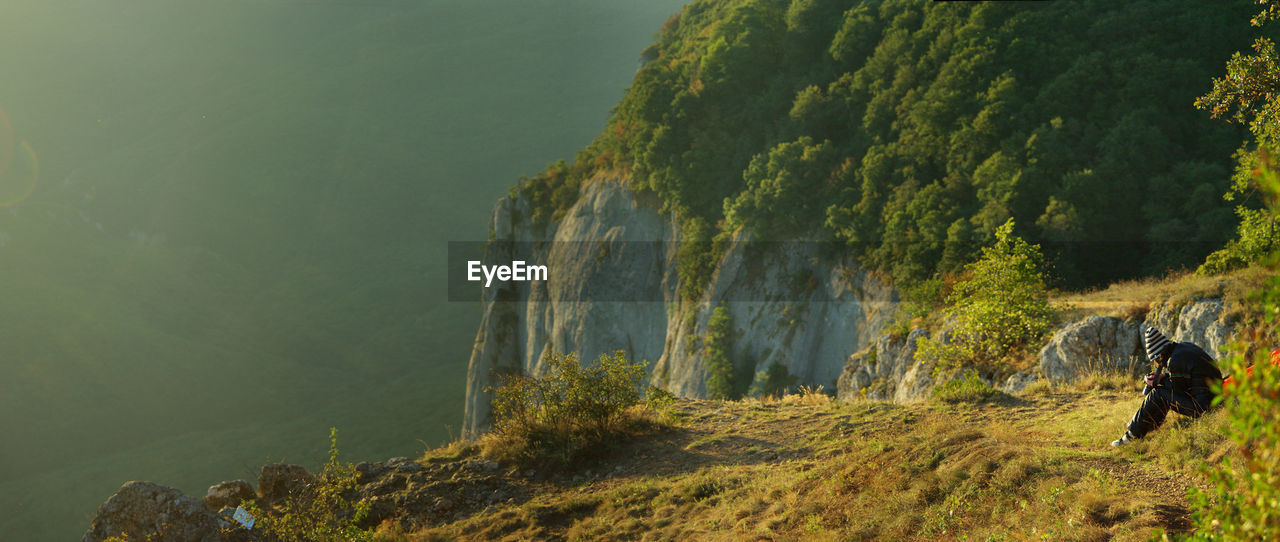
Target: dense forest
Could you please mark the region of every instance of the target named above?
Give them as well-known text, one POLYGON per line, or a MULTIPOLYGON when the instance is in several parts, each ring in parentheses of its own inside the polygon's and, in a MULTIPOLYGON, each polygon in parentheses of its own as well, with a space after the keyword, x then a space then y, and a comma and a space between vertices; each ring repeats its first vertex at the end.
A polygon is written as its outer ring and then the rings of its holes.
MULTIPOLYGON (((1058 286, 1077 287, 1197 265, 1230 237, 1238 221, 1227 194, 1236 163, 1231 156, 1247 135, 1240 126, 1214 120, 1193 106, 1233 52, 1247 49, 1252 38, 1240 25, 1255 8, 1251 2, 1137 2, 937 3, 912 1, 788 0, 695 1, 667 21, 643 56, 644 64, 600 136, 571 163, 560 162, 520 184, 512 193, 534 201, 537 221, 554 220, 575 201, 581 183, 600 169, 625 172, 633 189, 655 193, 683 225, 684 240, 714 248, 710 241, 744 228, 763 239, 820 239, 834 242, 914 296, 937 299, 943 283, 992 242, 997 228, 1013 217, 1020 237, 1044 246, 1058 286)), ((709 275, 714 259, 682 250, 681 274, 695 283, 709 275)))

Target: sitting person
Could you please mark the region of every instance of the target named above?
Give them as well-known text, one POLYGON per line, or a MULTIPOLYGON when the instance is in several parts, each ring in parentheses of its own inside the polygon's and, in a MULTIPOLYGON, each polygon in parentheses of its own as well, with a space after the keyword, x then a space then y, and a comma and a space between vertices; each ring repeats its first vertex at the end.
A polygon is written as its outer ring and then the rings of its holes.
POLYGON ((1161 425, 1170 409, 1185 416, 1198 417, 1210 408, 1215 396, 1211 385, 1222 381, 1222 375, 1211 356, 1195 344, 1172 342, 1153 327, 1147 327, 1144 338, 1148 359, 1157 365, 1167 367, 1168 375, 1157 379, 1156 373, 1148 374, 1145 379, 1147 390, 1142 404, 1130 422, 1124 435, 1111 443, 1114 448, 1143 437, 1161 425))

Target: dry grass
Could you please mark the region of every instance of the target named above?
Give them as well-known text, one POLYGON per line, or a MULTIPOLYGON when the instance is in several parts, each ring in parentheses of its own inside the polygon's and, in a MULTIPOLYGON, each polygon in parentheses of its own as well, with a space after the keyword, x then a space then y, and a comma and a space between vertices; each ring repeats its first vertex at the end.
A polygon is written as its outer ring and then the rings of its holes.
POLYGON ((1204 276, 1188 272, 1172 273, 1162 278, 1149 278, 1118 282, 1105 288, 1083 292, 1060 293, 1052 297, 1053 302, 1066 308, 1064 318, 1078 318, 1094 314, 1124 318, 1133 321, 1144 319, 1148 311, 1162 306, 1179 307, 1197 299, 1222 297, 1232 304, 1243 298, 1246 292, 1256 289, 1270 275, 1266 269, 1255 266, 1220 275, 1204 276))
MULTIPOLYGON (((574 434, 569 427, 554 427, 554 432, 545 438, 549 440, 568 436, 574 438, 573 442, 561 445, 555 440, 551 446, 543 442, 537 442, 522 434, 489 432, 483 435, 471 444, 483 457, 505 464, 517 464, 528 467, 563 468, 573 462, 587 460, 599 455, 608 453, 613 447, 634 438, 672 426, 664 414, 640 405, 636 405, 626 409, 607 429, 588 434, 574 434)), ((462 444, 462 450, 466 449, 467 444, 462 444)))
POLYGON ((832 402, 832 397, 823 392, 823 386, 820 385, 815 388, 807 386, 801 386, 797 392, 793 394, 788 394, 781 398, 780 403, 787 405, 791 405, 796 404, 810 406, 822 406, 832 402))
POLYGON ((506 505, 429 530, 404 535, 387 526, 385 540, 506 539, 567 539, 706 540, 777 539, 832 540, 867 539, 916 540, 963 539, 1146 540, 1185 517, 1185 484, 1167 475, 1164 461, 1178 461, 1190 470, 1218 451, 1220 422, 1211 417, 1192 423, 1171 417, 1168 428, 1118 455, 1105 443, 1118 434, 1139 400, 1124 384, 1134 379, 1099 373, 1081 387, 1090 393, 1061 389, 999 403, 958 407, 936 404, 894 405, 873 401, 837 402, 815 389, 779 398, 750 399, 737 402, 683 402, 675 408, 687 419, 687 437, 663 445, 637 440, 633 451, 623 450, 611 457, 634 473, 583 484, 549 485, 530 500, 506 505), (639 454, 651 459, 632 464, 639 454))

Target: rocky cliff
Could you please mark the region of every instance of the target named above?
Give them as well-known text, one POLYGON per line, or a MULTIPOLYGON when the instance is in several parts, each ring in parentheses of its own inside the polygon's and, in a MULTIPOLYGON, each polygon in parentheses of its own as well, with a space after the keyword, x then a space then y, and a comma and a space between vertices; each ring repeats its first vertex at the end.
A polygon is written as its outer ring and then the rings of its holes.
MULTIPOLYGON (((1059 326, 1039 352, 1038 362, 1032 369, 1011 375, 1001 382, 990 382, 1007 392, 1017 392, 1038 378, 1057 383, 1067 382, 1094 371, 1140 373, 1147 369, 1147 361, 1142 343, 1142 325, 1155 326, 1175 341, 1196 343, 1217 359, 1221 358, 1231 335, 1232 328, 1221 298, 1200 299, 1178 307, 1162 306, 1150 311, 1142 322, 1096 315, 1070 321, 1059 326)), ((870 348, 850 356, 843 369, 837 389, 838 398, 845 399, 860 397, 907 402, 927 397, 934 384, 932 366, 914 361, 915 341, 929 333, 916 328, 905 336, 896 337, 887 335, 877 338, 870 348)))
MULTIPOLYGON (((752 243, 746 234, 738 234, 719 257, 715 271, 700 300, 683 300, 675 261, 681 234, 674 218, 626 187, 625 179, 601 176, 586 184, 577 203, 556 223, 534 225, 528 201, 501 199, 490 222, 494 240, 484 258, 495 263, 523 260, 548 266, 552 274, 547 282, 513 283, 486 291, 481 325, 470 358, 464 432, 470 435, 488 426, 490 392, 485 392, 499 374, 542 375, 546 353, 577 353, 585 363, 619 348, 631 359, 649 361, 653 384, 686 398, 705 398, 709 371, 704 340, 713 309, 723 307, 731 317, 731 358, 739 369, 754 374, 777 363, 800 385, 825 386, 842 398, 863 397, 905 402, 925 397, 936 383, 932 367, 914 362, 915 341, 928 333, 919 329, 898 337, 883 334, 898 300, 895 291, 820 243, 752 243)), ((1062 324, 1041 351, 1037 366, 992 383, 1014 392, 1040 377, 1061 382, 1094 369, 1113 368, 1136 372, 1146 361, 1141 352, 1140 323, 1100 315, 1062 324)), ((1231 332, 1221 299, 1205 299, 1177 307, 1157 307, 1141 322, 1156 326, 1175 340, 1196 342, 1217 357, 1231 332)))
POLYGON ((485 390, 499 373, 542 374, 544 356, 550 352, 577 353, 584 362, 596 359, 601 353, 624 349, 629 359, 649 361, 654 383, 682 397, 704 397, 708 371, 703 340, 713 309, 723 306, 732 319, 731 358, 739 368, 754 373, 778 363, 801 385, 821 385, 833 390, 849 355, 866 347, 879 336, 892 316, 897 297, 893 290, 822 244, 805 242, 758 244, 741 234, 728 244, 700 300, 682 300, 675 256, 681 236, 674 218, 626 187, 625 179, 600 175, 586 184, 576 204, 558 221, 540 227, 529 219, 534 214, 525 200, 501 199, 490 222, 494 240, 485 254, 486 262, 526 261, 548 266, 550 277, 546 282, 512 283, 484 292, 482 319, 469 364, 464 432, 471 434, 488 426, 490 394, 485 390))

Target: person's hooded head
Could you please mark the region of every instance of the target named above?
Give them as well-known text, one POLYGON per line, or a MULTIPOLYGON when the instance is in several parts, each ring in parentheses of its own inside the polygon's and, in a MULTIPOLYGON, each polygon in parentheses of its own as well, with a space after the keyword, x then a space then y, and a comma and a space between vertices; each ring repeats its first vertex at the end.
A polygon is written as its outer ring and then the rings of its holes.
POLYGON ((1155 327, 1150 326, 1145 329, 1144 342, 1148 359, 1153 362, 1159 363, 1169 352, 1174 344, 1155 327))

